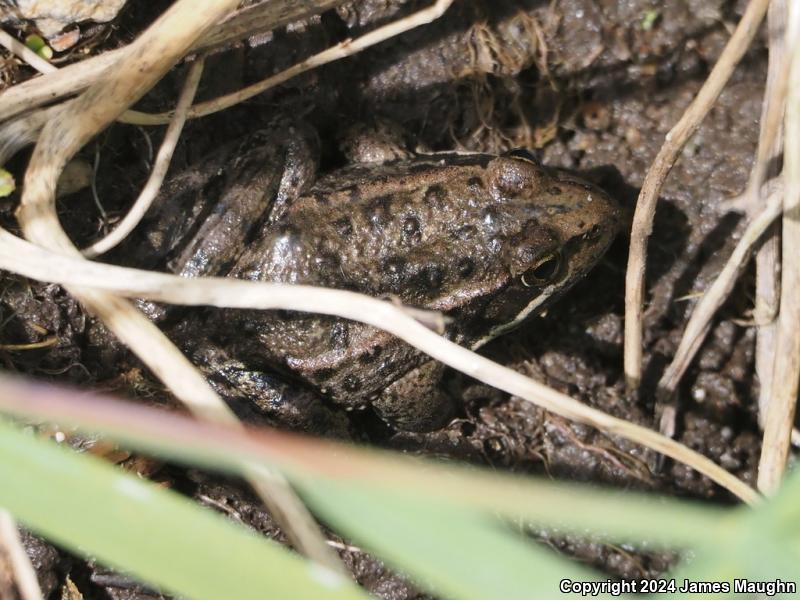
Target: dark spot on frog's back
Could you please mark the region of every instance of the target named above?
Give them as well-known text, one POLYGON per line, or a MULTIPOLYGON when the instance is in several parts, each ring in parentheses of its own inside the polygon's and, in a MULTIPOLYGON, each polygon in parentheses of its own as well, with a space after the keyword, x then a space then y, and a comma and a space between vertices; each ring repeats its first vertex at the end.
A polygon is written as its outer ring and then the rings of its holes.
POLYGON ((465 258, 460 259, 457 265, 457 270, 460 278, 463 280, 469 279, 473 274, 475 270, 475 264, 474 260, 468 257, 463 257, 465 258))
POLYGON ((445 276, 445 271, 440 265, 434 264, 428 264, 421 269, 420 273, 420 277, 422 285, 429 290, 434 291, 439 289, 443 284, 445 276))
POLYGON ((432 185, 426 189, 424 196, 425 202, 434 208, 439 208, 443 207, 447 199, 447 192, 441 185, 432 185))
POLYGON ((483 181, 480 177, 470 177, 467 182, 467 186, 472 193, 480 193, 485 189, 485 185, 483 181))
POLYGON ((421 231, 419 219, 414 216, 408 216, 403 221, 403 238, 406 243, 416 243, 420 241, 421 237, 421 231))
POLYGON ((557 186, 550 186, 548 189, 548 193, 551 195, 556 196, 560 195, 562 192, 561 188, 557 186))
POLYGON ((374 362, 378 359, 382 352, 383 348, 379 345, 367 350, 358 357, 358 362, 364 365, 370 364, 374 362))
POLYGON ((351 236, 353 232, 353 225, 351 219, 348 217, 341 217, 334 222, 334 226, 341 237, 347 238, 351 236))

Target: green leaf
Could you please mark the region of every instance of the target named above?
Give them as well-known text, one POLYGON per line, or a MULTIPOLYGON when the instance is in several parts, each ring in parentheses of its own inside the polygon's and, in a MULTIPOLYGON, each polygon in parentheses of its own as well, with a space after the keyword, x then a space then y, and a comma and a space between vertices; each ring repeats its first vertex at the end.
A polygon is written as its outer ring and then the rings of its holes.
POLYGON ((36 34, 31 34, 26 37, 25 44, 28 48, 32 50, 38 55, 46 60, 51 60, 53 56, 53 50, 42 37, 36 34))
POLYGON ((350 483, 346 484, 315 479, 299 482, 304 497, 319 515, 338 531, 377 555, 402 572, 409 574, 414 582, 436 596, 466 600, 549 598, 559 596, 559 582, 565 578, 587 582, 595 578, 591 572, 524 537, 509 526, 486 514, 428 500, 415 493, 392 493, 350 483))
POLYGON ((0 197, 6 197, 10 195, 16 188, 15 184, 15 180, 12 174, 8 171, 6 169, 0 168, 0 197))
POLYGON ((681 585, 685 579, 692 582, 709 581, 727 582, 731 587, 729 597, 734 598, 752 598, 753 594, 735 594, 734 579, 767 582, 778 581, 800 583, 797 578, 797 566, 800 562, 800 481, 799 472, 788 476, 778 495, 753 509, 743 508, 732 510, 721 526, 707 532, 705 539, 699 540, 696 549, 674 575, 681 585))
POLYGON ((352 582, 306 561, 282 547, 175 493, 126 474, 119 469, 90 456, 77 454, 19 431, 4 421, 0 421, 0 504, 29 528, 77 553, 95 557, 102 562, 174 594, 180 594, 196 600, 287 598, 363 599, 368 596, 352 582))
POLYGON ((641 29, 645 31, 650 31, 654 26, 660 16, 660 12, 657 10, 650 10, 645 12, 642 18, 641 25, 641 29))

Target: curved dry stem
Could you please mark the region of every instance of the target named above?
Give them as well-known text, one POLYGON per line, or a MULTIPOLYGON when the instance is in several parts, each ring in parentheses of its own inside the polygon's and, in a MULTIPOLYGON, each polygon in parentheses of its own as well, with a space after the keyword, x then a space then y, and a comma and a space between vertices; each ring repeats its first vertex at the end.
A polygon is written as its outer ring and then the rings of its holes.
POLYGON ((681 379, 704 340, 710 328, 711 320, 718 309, 724 303, 745 266, 753 247, 767 229, 781 213, 782 203, 782 188, 771 194, 765 208, 750 223, 721 272, 697 304, 685 328, 683 336, 673 359, 659 382, 657 396, 658 412, 662 413, 659 422, 659 428, 662 433, 671 437, 674 433, 676 412, 675 407, 665 405, 671 402, 674 393, 681 379))
POLYGON ((35 142, 45 124, 51 120, 57 119, 63 110, 63 105, 58 105, 35 111, 7 122, 0 126, 0 165, 4 164, 15 154, 24 147, 35 142))
POLYGON ((525 399, 552 412, 646 446, 694 468, 748 503, 755 503, 759 497, 751 488, 707 458, 658 433, 599 411, 443 338, 415 320, 403 309, 387 302, 352 292, 307 286, 265 283, 223 278, 189 278, 90 262, 51 252, 31 245, 0 228, 0 267, 35 279, 82 287, 92 286, 126 296, 146 298, 167 303, 255 309, 283 309, 334 315, 365 323, 387 331, 436 359, 478 380, 525 399))
MULTIPOLYGON (((106 52, 67 66, 49 74, 23 82, 0 93, 0 121, 4 121, 19 114, 78 93, 102 78, 108 69, 123 59, 130 46, 106 52)), ((259 5, 239 10, 226 16, 225 21, 218 26, 212 27, 203 37, 192 44, 190 51, 198 52, 245 37, 258 31, 267 31, 327 10, 344 3, 346 0, 316 0, 299 2, 295 0, 270 0, 259 5)))
MULTIPOLYGON (((768 12, 769 59, 762 111, 756 167, 751 173, 749 189, 758 189, 757 181, 777 174, 783 151, 782 126, 782 117, 785 107, 789 60, 786 50, 785 25, 788 19, 788 4, 786 0, 771 0, 768 12), (774 135, 770 136, 771 122, 770 114, 780 114, 774 135)), ((780 289, 780 227, 777 223, 770 230, 758 249, 755 260, 756 268, 754 320, 758 323, 756 342, 755 371, 759 384, 758 406, 759 410, 759 425, 763 428, 768 404, 772 393, 772 374, 777 328, 776 317, 779 309, 780 289)), ((752 196, 749 212, 757 211, 762 204, 762 197, 752 196)))
POLYGON ((156 198, 168 170, 175 149, 186 121, 187 112, 195 96, 202 74, 204 62, 204 58, 200 57, 192 65, 187 76, 172 118, 158 152, 151 174, 137 199, 129 211, 116 228, 106 236, 82 251, 83 255, 88 258, 94 258, 112 249, 128 236, 139 223, 156 198))
POLYGON ((782 246, 782 276, 780 305, 772 377, 772 394, 767 407, 761 456, 759 463, 758 488, 765 493, 772 494, 777 490, 783 477, 788 457, 800 378, 800 57, 798 53, 800 49, 800 6, 795 2, 790 3, 786 34, 788 54, 791 58, 788 95, 786 105, 784 151, 784 183, 785 187, 782 246))
POLYGON ((756 33, 770 0, 751 0, 736 29, 706 81, 679 121, 667 134, 665 142, 647 173, 637 203, 632 224, 630 248, 626 274, 625 311, 624 366, 627 383, 632 390, 639 387, 642 370, 642 329, 644 294, 644 281, 647 253, 647 242, 652 230, 657 199, 663 183, 684 145, 695 131, 716 100, 756 33))
MULTIPOLYGON (((124 59, 82 95, 64 105, 59 119, 47 122, 35 147, 27 171, 18 217, 26 237, 45 247, 57 250, 66 255, 81 256, 58 224, 54 205, 55 185, 66 162, 76 151, 147 91, 185 54, 196 39, 237 4, 237 0, 178 0, 125 51, 124 59)), ((217 422, 238 425, 238 420, 193 366, 158 329, 126 300, 95 289, 67 286, 68 290, 92 312, 100 317, 119 338, 197 415, 217 422)), ((332 569, 342 573, 344 569, 303 504, 279 474, 255 472, 251 482, 289 538, 300 550, 332 569)))
MULTIPOLYGON (((370 32, 354 40, 346 40, 311 57, 277 74, 230 94, 193 106, 189 111, 189 118, 203 117, 231 107, 280 84, 298 75, 323 65, 355 54, 371 46, 403 33, 409 30, 436 20, 449 8, 453 0, 436 0, 435 4, 370 32)), ((135 111, 127 111, 120 119, 124 123, 141 125, 158 125, 169 122, 172 113, 168 112, 152 114, 135 111)))

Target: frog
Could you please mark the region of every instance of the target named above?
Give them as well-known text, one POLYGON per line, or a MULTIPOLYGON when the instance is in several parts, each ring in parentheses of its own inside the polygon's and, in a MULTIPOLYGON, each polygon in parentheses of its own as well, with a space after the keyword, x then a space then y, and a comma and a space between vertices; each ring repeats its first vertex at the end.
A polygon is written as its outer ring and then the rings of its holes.
MULTIPOLYGON (((444 314, 444 338, 474 350, 518 326, 556 300, 594 267, 620 228, 620 206, 599 187, 567 171, 543 166, 529 150, 517 149, 504 154, 391 152, 385 161, 370 147, 370 161, 345 165, 317 175, 319 141, 309 127, 281 124, 255 133, 216 154, 190 188, 201 192, 178 193, 187 179, 167 187, 151 218, 151 232, 133 250, 152 260, 162 260, 172 272, 188 277, 222 275, 253 281, 311 285, 353 291, 444 314)), ((297 312, 214 309, 180 323, 185 349, 221 389, 269 398, 253 399, 263 405, 284 403, 291 389, 299 390, 307 407, 309 394, 348 411, 371 409, 396 430, 423 432, 442 428, 458 410, 455 400, 439 385, 445 367, 391 334, 368 325, 331 316, 297 312)), ((152 319, 170 321, 162 306, 142 304, 152 319)))

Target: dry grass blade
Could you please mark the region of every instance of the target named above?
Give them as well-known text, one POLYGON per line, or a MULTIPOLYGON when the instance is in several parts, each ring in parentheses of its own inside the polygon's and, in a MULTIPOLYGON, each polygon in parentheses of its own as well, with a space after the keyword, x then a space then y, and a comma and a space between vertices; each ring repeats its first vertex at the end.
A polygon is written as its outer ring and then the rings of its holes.
POLYGON ((22 600, 42 600, 43 595, 39 585, 36 573, 25 550, 19 537, 15 521, 7 511, 0 509, 0 555, 4 551, 8 557, 13 573, 14 581, 22 600))
POLYGON ((126 238, 141 220, 157 196, 168 170, 171 159, 186 120, 187 112, 195 96, 203 70, 204 58, 202 57, 193 63, 190 69, 170 123, 156 157, 151 174, 137 199, 127 214, 113 231, 84 250, 83 255, 88 258, 94 258, 110 250, 126 238))
POLYGON ((409 316, 405 310, 388 302, 346 291, 297 285, 275 284, 224 278, 187 278, 90 262, 48 251, 30 244, 0 229, 0 267, 36 279, 85 288, 90 286, 129 296, 176 304, 258 309, 286 309, 339 316, 371 325, 387 331, 447 365, 483 382, 525 399, 554 413, 636 442, 690 466, 750 504, 757 502, 759 497, 751 488, 707 458, 674 441, 651 430, 608 415, 443 338, 409 316))
POLYGON ((780 309, 773 370, 772 393, 767 409, 761 455, 759 465, 758 488, 766 493, 774 493, 780 485, 787 462, 800 378, 800 61, 798 41, 800 34, 800 6, 795 2, 790 5, 786 32, 791 64, 786 109, 784 151, 784 182, 785 186, 782 249, 783 258, 780 309))
MULTIPOLYGON (((303 73, 326 64, 355 54, 371 46, 438 19, 449 7, 454 0, 436 0, 435 4, 370 32, 354 40, 346 40, 270 77, 230 94, 193 106, 189 111, 189 118, 202 117, 229 108, 303 73)), ((171 112, 151 114, 128 110, 119 120, 126 123, 142 125, 158 125, 166 123, 171 119, 171 112)))
MULTIPOLYGON (((780 228, 778 223, 770 228, 756 255, 756 285, 754 319, 758 325, 756 344, 755 369, 759 385, 759 424, 763 428, 772 387, 772 373, 777 329, 776 316, 778 312, 780 292, 780 228)), ((762 111, 758 153, 758 164, 764 164, 760 174, 755 168, 752 172, 748 189, 758 189, 756 182, 759 176, 768 178, 777 174, 782 153, 782 119, 779 119, 774 137, 769 141, 768 115, 777 111, 775 105, 779 104, 781 116, 785 110, 786 86, 789 62, 786 50, 785 27, 788 16, 787 0, 772 0, 768 11, 769 61, 762 111), (776 82, 783 80, 784 90, 776 90, 776 82)), ((752 195, 749 213, 758 210, 761 204, 761 198, 752 195)))
POLYGON ((782 203, 782 188, 772 192, 762 212, 752 219, 722 271, 697 304, 686 327, 675 356, 659 382, 657 394, 657 412, 661 413, 659 421, 659 429, 665 435, 672 437, 675 431, 676 408, 672 401, 674 393, 681 379, 704 340, 710 328, 713 316, 729 295, 736 281, 747 263, 751 250, 767 229, 781 213, 782 203))
MULTIPOLYGON (((236 0, 198 0, 194 2, 181 0, 174 4, 129 47, 120 62, 82 95, 66 104, 58 119, 47 122, 30 159, 18 215, 23 230, 28 238, 44 246, 72 256, 80 254, 61 228, 55 213, 54 196, 56 182, 68 159, 90 139, 147 91, 184 55, 201 34, 236 6, 236 0)), ((240 423, 193 366, 150 321, 127 301, 105 292, 77 287, 67 287, 69 291, 91 311, 102 319, 122 342, 129 346, 146 365, 198 416, 235 426, 240 423)), ((292 542, 301 550, 322 564, 340 572, 345 572, 305 507, 279 475, 259 472, 254 471, 254 486, 292 542)))
MULTIPOLYGON (((774 2, 770 5, 771 29, 780 29, 780 35, 771 35, 771 42, 770 67, 764 99, 758 148, 746 191, 736 203, 745 206, 751 218, 751 222, 721 273, 694 309, 674 358, 659 382, 657 393, 657 412, 660 432, 673 437, 676 427, 677 409, 673 395, 682 377, 709 331, 712 317, 727 298, 746 263, 752 248, 770 227, 780 213, 782 188, 768 192, 763 184, 773 162, 780 152, 776 147, 780 142, 788 75, 789 60, 781 50, 784 25, 776 26, 774 2)), ((757 284, 755 319, 760 326, 762 361, 771 356, 774 350, 770 343, 774 335, 774 327, 771 322, 776 309, 775 292, 775 253, 770 251, 775 240, 768 240, 762 256, 760 288, 757 284)), ((766 370, 769 374, 760 379, 761 389, 759 406, 765 405, 771 386, 771 361, 766 370)))
POLYGON ((224 21, 207 32, 193 50, 201 50, 206 51, 231 42, 242 39, 257 33, 274 29, 305 18, 312 15, 319 14, 344 4, 347 0, 284 0, 280 1, 272 0, 264 0, 258 3, 243 7, 227 16, 224 21))
POLYGON ((684 145, 695 131, 721 92, 737 64, 751 43, 765 14, 769 0, 751 0, 736 29, 706 81, 679 121, 667 134, 665 142, 647 173, 637 203, 632 225, 630 249, 626 275, 625 310, 624 366, 627 383, 633 389, 639 387, 642 370, 642 328, 644 293, 644 281, 647 253, 647 242, 651 233, 658 195, 667 176, 684 145))
MULTIPOLYGON (((86 60, 66 66, 53 73, 18 84, 0 93, 0 121, 4 121, 16 115, 80 92, 104 76, 105 72, 123 58, 129 47, 102 53, 86 60)), ((202 51, 207 48, 237 39, 241 35, 247 35, 253 32, 245 23, 252 17, 261 30, 270 30, 324 11, 343 3, 345 0, 270 0, 260 4, 256 14, 239 11, 231 16, 220 26, 211 28, 203 37, 193 42, 190 51, 202 51)))

